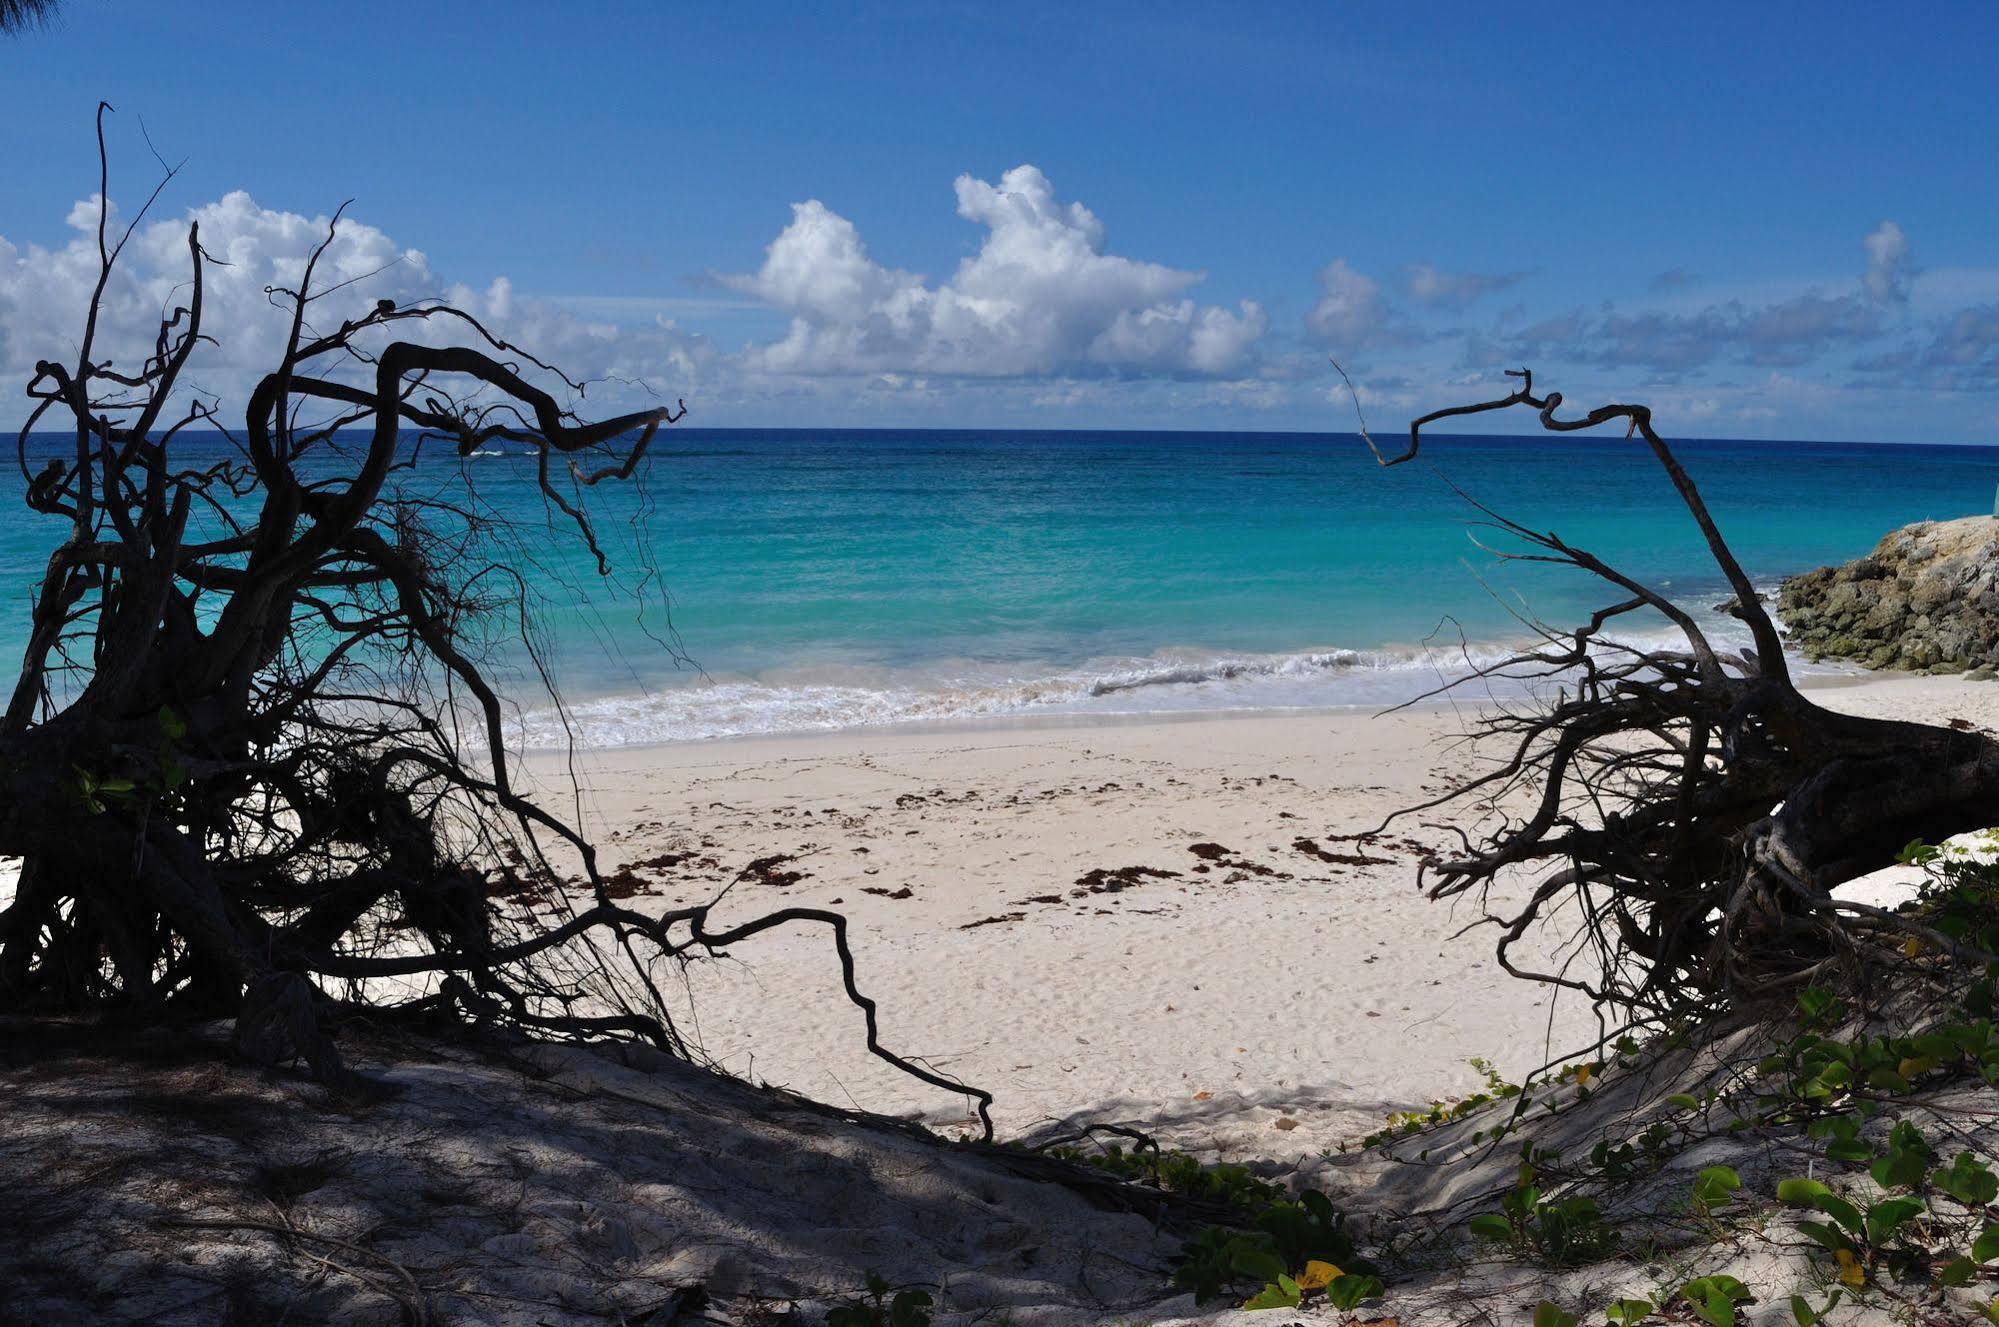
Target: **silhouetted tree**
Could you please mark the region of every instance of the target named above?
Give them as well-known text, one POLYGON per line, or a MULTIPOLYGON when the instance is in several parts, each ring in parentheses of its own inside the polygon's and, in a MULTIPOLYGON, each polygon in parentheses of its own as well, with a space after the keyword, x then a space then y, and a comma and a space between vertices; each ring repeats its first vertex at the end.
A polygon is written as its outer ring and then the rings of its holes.
POLYGON ((1482 812, 1476 832, 1459 831, 1464 851, 1434 866, 1432 896, 1480 895, 1514 872, 1536 879, 1524 902, 1487 915, 1500 930, 1499 959, 1511 972, 1557 983, 1645 1018, 1686 1014, 1792 994, 1811 981, 1865 981, 1915 950, 1989 963, 1995 957, 1915 912, 1895 912, 1832 896, 1833 887, 1891 863, 1913 838, 1932 841, 1999 822, 1999 741, 1980 731, 1835 713, 1809 700, 1792 679, 1777 628, 1694 485, 1642 405, 1611 404, 1565 420, 1560 392, 1537 396, 1524 368, 1516 391, 1498 399, 1437 410, 1411 422, 1407 450, 1390 457, 1367 438, 1384 467, 1416 460, 1424 427, 1444 419, 1526 408, 1551 432, 1572 433, 1618 422, 1652 452, 1696 525, 1733 598, 1728 611, 1747 626, 1754 648, 1723 650, 1684 607, 1587 551, 1473 502, 1485 530, 1510 540, 1500 556, 1579 569, 1615 587, 1618 599, 1572 630, 1530 622, 1540 643, 1466 680, 1502 684, 1493 694, 1530 696, 1481 721, 1494 761, 1482 774, 1404 816, 1448 805, 1482 812), (1518 968, 1511 950, 1532 928, 1548 926, 1572 906, 1584 941, 1557 972, 1518 968), (1617 631, 1648 610, 1662 616, 1683 642, 1678 648, 1644 648, 1620 641, 1617 631))
POLYGON ((872 1051, 922 1081, 989 1099, 880 1049, 837 912, 792 907, 718 931, 705 904, 648 916, 613 899, 588 840, 518 788, 503 731, 503 700, 479 664, 483 634, 529 615, 518 533, 459 482, 396 485, 441 445, 463 457, 497 441, 531 452, 547 508, 609 573, 586 503, 593 486, 633 479, 658 431, 681 416, 666 406, 586 422, 543 386, 580 398, 585 388, 444 301, 380 302, 330 326, 319 325, 317 266, 340 225, 337 214, 293 289, 270 290, 290 327, 233 428, 214 401, 177 389, 205 341, 204 249, 191 224, 185 302, 164 313, 145 362, 126 371, 100 355, 105 290, 125 241, 108 235, 108 168, 97 231, 100 272, 73 360, 37 363, 17 452, 29 509, 64 528, 35 597, 23 667, 0 723, 0 853, 23 859, 15 899, 0 915, 0 1009, 64 1011, 114 1008, 142 1018, 240 1012, 239 1040, 266 1058, 297 1050, 329 1078, 341 1071, 320 1024, 340 1002, 500 1021, 554 1035, 642 1037, 669 1051, 686 1052, 654 984, 656 967, 792 922, 828 926, 872 1051), (69 441, 37 470, 29 466, 29 434, 59 419, 69 441), (558 889, 547 848, 581 871, 588 899, 558 889), (220 459, 189 444, 205 428, 225 441, 220 459), (553 919, 507 901, 526 893, 557 911, 553 919))
POLYGON ((46 22, 59 8, 58 0, 0 0, 0 34, 13 34, 46 22))

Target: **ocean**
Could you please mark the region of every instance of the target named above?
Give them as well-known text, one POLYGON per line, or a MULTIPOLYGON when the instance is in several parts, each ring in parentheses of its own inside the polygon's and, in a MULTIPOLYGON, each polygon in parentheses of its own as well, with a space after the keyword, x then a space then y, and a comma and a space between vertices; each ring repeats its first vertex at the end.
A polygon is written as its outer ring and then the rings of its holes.
MULTIPOLYGON (((660 437, 641 485, 592 489, 599 529, 618 574, 606 581, 543 503, 529 458, 500 448, 466 459, 434 452, 398 481, 414 494, 470 485, 482 510, 524 523, 532 532, 509 556, 537 592, 537 627, 578 737, 597 746, 1012 716, 1378 706, 1405 700, 1526 638, 1522 617, 1568 626, 1611 599, 1608 588, 1568 570, 1501 562, 1490 549, 1506 547, 1439 475, 1494 510, 1587 548, 1694 607, 1731 643, 1744 633, 1711 610, 1726 594, 1693 526, 1648 451, 1618 437, 1439 437, 1425 442, 1423 463, 1384 470, 1347 434, 673 429, 660 437)), ((1992 510, 1999 448, 1704 440, 1675 444, 1742 562, 1759 583, 1863 553, 1894 526, 1992 510)), ((25 633, 26 597, 63 527, 17 508, 0 526, 0 583, 15 606, 0 616, 0 649, 16 659, 25 633)), ((564 729, 503 631, 491 655, 529 746, 559 744, 564 729)), ((224 445, 213 438, 187 439, 191 460, 224 445)), ((36 435, 31 455, 68 444, 60 435, 36 435)), ((18 472, 0 498, 18 503, 18 472)))

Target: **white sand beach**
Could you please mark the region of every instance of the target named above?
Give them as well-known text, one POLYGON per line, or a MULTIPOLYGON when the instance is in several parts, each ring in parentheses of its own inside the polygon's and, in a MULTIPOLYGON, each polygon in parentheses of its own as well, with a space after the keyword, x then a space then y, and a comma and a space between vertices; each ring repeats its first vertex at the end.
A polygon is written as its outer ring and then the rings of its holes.
MULTIPOLYGON (((1390 714, 1302 713, 930 730, 895 729, 584 752, 575 758, 586 820, 612 869, 630 864, 646 888, 634 905, 692 903, 753 861, 777 858, 732 888, 719 914, 726 920, 789 905, 833 906, 852 918, 862 987, 880 1003, 884 1043, 994 1093, 1003 1136, 1069 1116, 1139 1121, 1183 1146, 1228 1157, 1303 1157, 1374 1127, 1383 1113, 1474 1089, 1482 1056, 1511 1079, 1593 1042, 1598 1024, 1584 1003, 1508 977, 1491 958, 1493 933, 1470 900, 1430 903, 1417 888, 1418 861, 1442 836, 1414 819, 1365 844, 1341 840, 1436 792, 1471 765, 1462 741, 1472 711, 1433 707, 1390 714)), ((774 932, 687 970, 685 1027, 725 1069, 834 1102, 917 1116, 941 1128, 965 1123, 964 1103, 901 1078, 863 1052, 861 1016, 839 996, 837 966, 823 931, 774 932)), ((1999 687, 1947 677, 1824 678, 1815 695, 1832 708, 1999 727, 1999 687)), ((542 757, 530 766, 545 785, 561 776, 563 762, 542 757)))

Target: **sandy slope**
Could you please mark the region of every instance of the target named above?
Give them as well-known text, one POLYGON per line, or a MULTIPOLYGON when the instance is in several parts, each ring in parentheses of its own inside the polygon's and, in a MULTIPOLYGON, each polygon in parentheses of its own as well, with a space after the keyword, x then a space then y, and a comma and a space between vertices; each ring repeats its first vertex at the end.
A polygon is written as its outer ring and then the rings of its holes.
POLYGON ((945 1322, 1077 1327, 1122 1320, 1160 1300, 1174 1239, 1138 1213, 1100 1210, 1075 1190, 1037 1181, 1029 1159, 953 1150, 652 1056, 637 1071, 575 1047, 473 1048, 351 1030, 345 1048, 374 1090, 341 1100, 292 1072, 261 1072, 226 1056, 226 1025, 176 1034, 128 1034, 0 1023, 0 1097, 9 1103, 0 1156, 0 1323, 35 1327, 273 1325, 489 1324, 493 1327, 583 1327, 587 1324, 823 1323, 823 1303, 856 1294, 866 1272, 931 1287, 945 1322), (821 1302, 815 1313, 790 1313, 799 1298, 821 1302), (699 1313, 699 1287, 723 1316, 699 1313))
MULTIPOLYGON (((688 855, 673 865, 637 868, 648 889, 637 904, 692 902, 756 859, 784 857, 735 886, 724 907, 738 917, 787 903, 834 904, 853 918, 864 987, 881 1003, 885 1042, 997 1093, 1003 1135, 1073 1114, 1142 1121, 1187 1145, 1224 1154, 1298 1158, 1371 1125, 1385 1111, 1475 1087, 1471 1057, 1487 1056, 1512 1078, 1593 1038, 1594 1018, 1575 1001, 1552 1008, 1547 990, 1508 979, 1490 959, 1491 929, 1454 936, 1478 911, 1425 902, 1415 884, 1419 855, 1440 836, 1414 823, 1366 846, 1342 841, 1470 768, 1463 713, 1436 709, 1376 717, 1346 712, 898 731, 626 749, 578 757, 586 814, 612 866, 688 855)), ((860 1019, 837 995, 837 973, 823 933, 764 938, 687 973, 688 1025, 722 1066, 838 1103, 913 1114, 945 1127, 966 1118, 961 1103, 896 1077, 860 1052, 860 1019)), ((1862 712, 1999 725, 1999 685, 1891 677, 1823 689, 1825 703, 1862 712)), ((542 759, 535 771, 553 781, 560 764, 542 759)))

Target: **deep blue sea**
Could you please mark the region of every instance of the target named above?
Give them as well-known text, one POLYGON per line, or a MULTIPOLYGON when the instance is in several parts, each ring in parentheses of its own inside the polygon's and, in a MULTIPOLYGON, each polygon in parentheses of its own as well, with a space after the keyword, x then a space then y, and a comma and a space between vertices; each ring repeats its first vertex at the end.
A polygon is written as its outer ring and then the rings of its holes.
MULTIPOLYGON (((1376 705, 1406 698, 1462 666, 1463 640, 1482 658, 1524 636, 1516 612, 1564 626, 1610 597, 1573 572, 1500 563, 1475 541, 1477 515, 1424 464, 1381 470, 1354 435, 1103 432, 770 431, 680 429, 661 437, 639 493, 592 489, 608 551, 630 578, 606 582, 548 519, 528 458, 498 451, 462 460, 438 451, 401 480, 417 493, 470 485, 478 504, 539 531, 513 556, 541 594, 541 631, 584 739, 603 745, 1004 715, 1376 705), (650 543, 688 668, 663 648, 659 602, 642 615, 626 592, 642 578, 639 544, 650 543)), ((1676 447, 1758 583, 1864 552, 1895 525, 1992 511, 1999 448, 1703 441, 1676 447)), ((1587 439, 1440 437, 1425 443, 1424 458, 1482 503, 1594 551, 1706 612, 1722 596, 1719 579, 1665 477, 1643 446, 1609 435, 1587 439)), ((18 652, 28 589, 63 528, 18 508, 0 526, 0 584, 9 592, 0 645, 18 652)), ((499 658, 536 745, 559 732, 515 658, 499 658)), ((225 444, 199 438, 186 443, 190 461, 225 444)), ((67 443, 38 435, 31 451, 67 443)), ((18 499, 18 473, 0 497, 18 499)))

